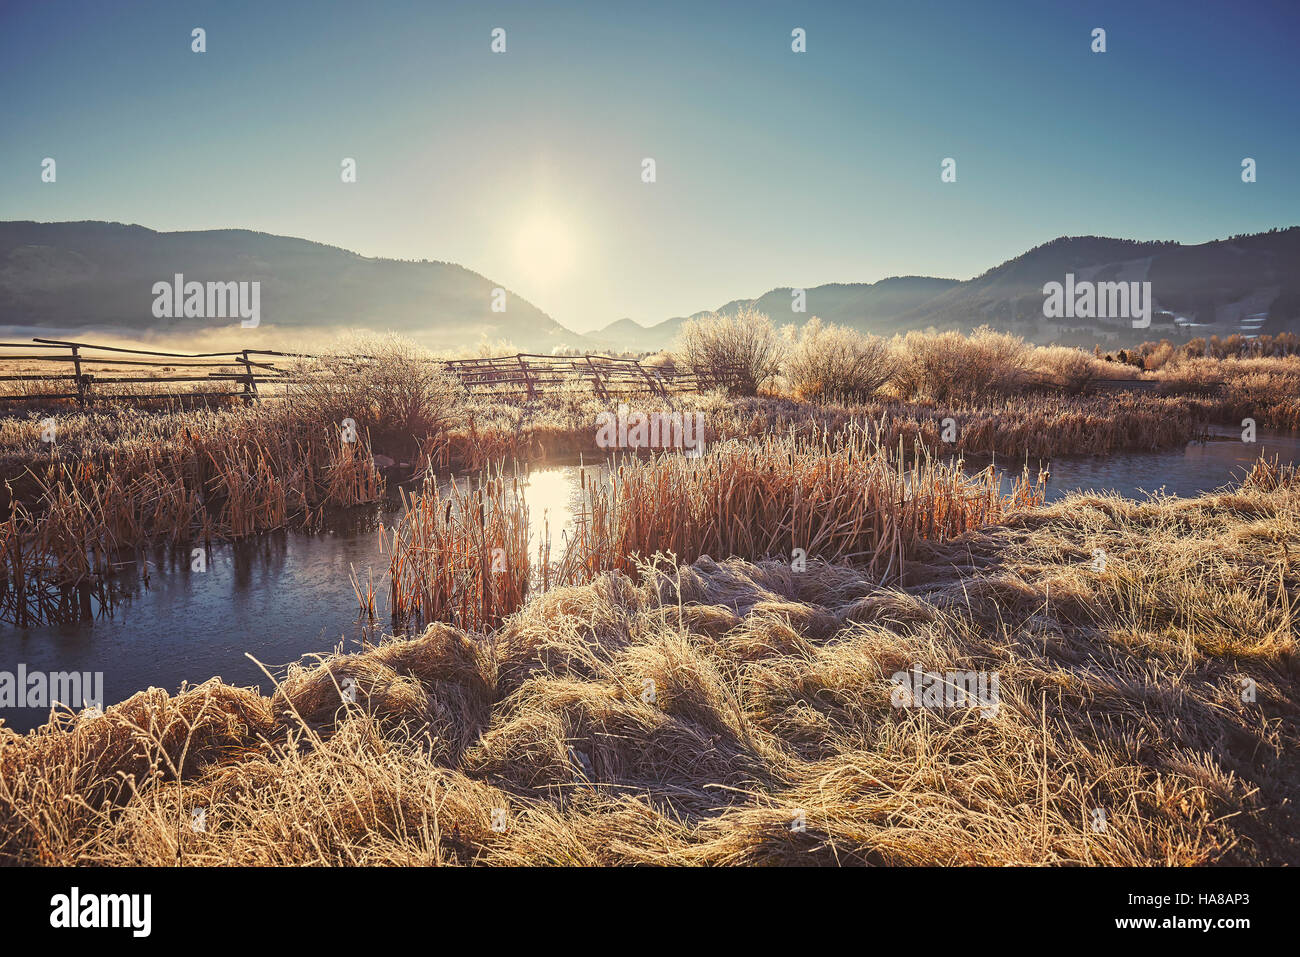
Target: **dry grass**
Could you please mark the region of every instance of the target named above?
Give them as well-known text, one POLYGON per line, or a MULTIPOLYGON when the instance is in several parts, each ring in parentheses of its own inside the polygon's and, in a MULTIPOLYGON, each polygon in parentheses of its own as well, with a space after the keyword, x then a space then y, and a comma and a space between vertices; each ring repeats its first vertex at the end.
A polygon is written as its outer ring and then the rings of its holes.
POLYGON ((530 515, 517 477, 507 479, 499 469, 476 482, 455 479, 445 494, 433 477, 426 478, 420 495, 403 495, 405 508, 390 539, 390 605, 394 624, 404 629, 419 622, 451 622, 469 631, 481 632, 494 629, 523 605, 530 591, 571 579, 563 558, 557 563, 551 560, 548 531, 543 528, 535 561, 530 552, 530 515))
POLYGON ((8 484, 9 513, 0 530, 0 615, 19 624, 46 619, 67 600, 64 590, 53 596, 49 588, 78 587, 103 578, 115 557, 155 542, 182 543, 241 538, 296 521, 311 524, 328 509, 380 500, 384 488, 363 432, 350 443, 337 426, 264 408, 228 412, 184 413, 162 422, 127 413, 82 416, 60 421, 57 441, 41 446, 39 420, 6 423, 6 429, 33 450, 25 468, 8 484))
POLYGON ((445 620, 470 631, 489 632, 522 606, 530 593, 557 585, 585 583, 612 569, 636 576, 643 561, 661 552, 686 562, 711 555, 747 558, 814 556, 825 561, 851 560, 880 581, 895 579, 921 541, 942 541, 998 521, 1014 510, 1042 503, 1043 477, 1031 484, 1026 475, 1009 496, 1002 495, 992 466, 969 478, 960 461, 937 463, 922 450, 908 458, 879 444, 875 435, 854 427, 836 436, 768 438, 756 443, 727 442, 696 457, 672 453, 625 461, 603 479, 581 472, 581 501, 575 527, 562 555, 549 555, 549 534, 542 532, 536 562, 530 556, 528 513, 517 481, 496 473, 471 486, 454 484, 446 497, 431 478, 402 514, 391 540, 390 581, 394 624, 445 620))
POLYGON ((1001 526, 922 546, 906 565, 906 587, 881 587, 855 567, 813 561, 802 574, 786 563, 700 560, 691 566, 656 563, 536 597, 486 639, 437 624, 418 637, 293 671, 270 698, 211 682, 173 696, 149 690, 106 712, 0 740, 0 856, 17 863, 189 864, 1131 864, 1300 863, 1296 816, 1298 723, 1295 602, 1299 596, 1300 487, 1278 478, 1188 501, 1079 497, 1011 517, 1001 526), (929 671, 989 670, 1001 675, 998 711, 892 708, 890 675, 917 665, 929 671), (1242 701, 1242 678, 1255 681, 1256 701, 1242 701), (206 830, 190 827, 198 808, 206 809, 206 830), (1090 559, 1098 547, 1108 555, 1102 571, 1090 559))
MULTIPOLYGON (((501 474, 441 496, 431 481, 395 531, 392 603, 411 621, 443 619, 416 636, 291 670, 269 696, 212 682, 171 695, 154 688, 96 715, 65 716, 26 736, 0 729, 0 861, 51 864, 630 864, 1300 864, 1300 699, 1296 653, 1300 487, 1295 468, 1261 461, 1240 487, 1192 500, 1075 496, 1045 508, 1028 482, 1004 500, 987 473, 972 479, 925 451, 1038 455, 1176 446, 1208 423, 1255 412, 1262 427, 1294 422, 1293 359, 1184 369, 1188 383, 1222 376, 1223 395, 1077 397, 980 393, 942 377, 913 401, 878 398, 812 406, 782 398, 674 397, 678 409, 706 411, 708 453, 627 461, 605 481, 584 481, 583 519, 565 556, 532 558, 519 489, 501 474), (1002 696, 996 711, 893 708, 891 675, 912 669, 997 672, 1002 696), (944 417, 957 421, 957 442, 938 438, 944 417)), ((39 418, 0 421, 0 452, 15 486, 0 534, 0 577, 19 585, 46 577, 66 587, 96 577, 113 550, 143 542, 245 535, 382 494, 368 447, 341 443, 332 415, 283 407, 144 416, 122 412, 60 416, 55 447, 41 443, 39 418)), ((420 439, 424 466, 590 450, 599 402, 571 395, 527 409, 467 401, 420 439)), ((987 341, 985 376, 1036 366, 987 341)), ((32 601, 77 601, 58 589, 32 601)), ((1063 376, 1078 363, 1056 355, 1063 376)))
MULTIPOLYGON (((319 517, 323 508, 376 501, 383 488, 368 445, 415 470, 484 469, 512 459, 518 462, 597 455, 595 417, 609 406, 590 395, 568 393, 525 405, 459 395, 409 343, 369 340, 364 346, 382 359, 349 372, 357 344, 329 353, 303 387, 301 401, 256 407, 147 413, 121 409, 56 415, 54 443, 41 441, 47 420, 40 414, 0 419, 0 601, 13 621, 81 604, 86 596, 67 592, 98 577, 115 553, 155 542, 234 538, 319 517), (337 441, 345 417, 354 421, 359 440, 355 445, 337 441)), ((633 399, 634 405, 704 413, 707 442, 790 433, 805 438, 869 427, 889 447, 922 447, 932 454, 985 455, 1044 461, 1058 455, 1172 448, 1196 437, 1212 422, 1236 425, 1251 417, 1260 428, 1300 429, 1300 357, 1175 361, 1159 372, 1169 389, 1203 394, 1073 396, 1055 392, 1000 395, 1028 369, 1073 390, 1097 373, 1098 361, 1073 350, 1034 349, 983 331, 970 337, 912 335, 903 341, 902 375, 884 390, 944 394, 951 399, 873 397, 833 402, 825 392, 865 392, 881 378, 877 364, 822 371, 817 404, 770 396, 743 398, 720 393, 633 399), (954 424, 955 440, 943 440, 946 419, 954 424), (990 386, 977 396, 972 386, 981 380, 990 386)), ((826 332, 804 330, 810 356, 845 351, 825 348, 826 332)), ((748 316, 741 325, 762 327, 762 317, 748 316)))
MULTIPOLYGON (((369 454, 369 435, 358 422, 358 443, 342 443, 340 424, 285 404, 260 407, 150 415, 124 410, 79 413, 56 417, 56 442, 42 443, 42 417, 0 420, 0 504, 7 521, 0 529, 0 576, 21 586, 7 595, 28 594, 33 615, 77 598, 58 591, 36 596, 36 577, 59 584, 84 583, 117 554, 153 542, 186 542, 239 537, 288 524, 313 522, 329 507, 377 501, 384 485, 369 454)), ((706 443, 790 433, 808 441, 870 427, 884 445, 909 449, 919 445, 933 454, 996 454, 1018 460, 1046 460, 1059 454, 1176 447, 1199 434, 1222 411, 1222 400, 1176 396, 1021 396, 985 404, 945 405, 878 398, 863 402, 810 404, 772 397, 742 399, 713 393, 672 399, 676 411, 704 413, 706 443), (943 442, 944 419, 955 424, 955 441, 943 442)), ((589 396, 570 396, 528 407, 478 401, 461 405, 449 425, 425 437, 408 458, 415 469, 482 469, 510 460, 523 462, 597 455, 595 417, 608 406, 589 396)), ((646 399, 648 409, 663 407, 663 399, 646 399)), ((7 611, 19 619, 28 612, 15 606, 7 611)))
POLYGON ((1300 355, 1281 357, 1239 358, 1216 359, 1204 358, 1183 359, 1163 366, 1157 375, 1163 390, 1185 393, 1214 392, 1218 394, 1223 419, 1238 426, 1245 417, 1254 418, 1259 427, 1290 431, 1300 430, 1300 355))
POLYGON ((1009 511, 1041 502, 1041 484, 1020 483, 1009 497, 1000 494, 992 467, 970 478, 959 461, 939 464, 921 449, 909 457, 880 443, 877 434, 854 427, 834 436, 772 437, 750 442, 731 441, 712 447, 699 457, 670 454, 621 464, 604 484, 584 482, 585 499, 574 542, 578 566, 594 573, 612 568, 631 573, 641 561, 662 551, 688 563, 705 556, 739 556, 751 560, 773 557, 793 558, 797 551, 828 561, 853 561, 879 580, 891 580, 921 541, 942 541, 1001 520, 1009 511))
MULTIPOLYGON (((805 436, 868 426, 881 432, 882 441, 894 447, 901 441, 907 449, 919 441, 933 454, 995 455, 1047 460, 1063 454, 1106 454, 1120 451, 1165 449, 1180 446, 1204 433, 1209 423, 1241 424, 1223 398, 1123 393, 1083 396, 1041 392, 973 402, 906 401, 882 395, 848 401, 827 397, 811 402, 776 396, 740 397, 714 393, 674 396, 671 401, 649 396, 630 400, 633 408, 703 413, 707 443, 793 432, 805 436), (943 420, 948 417, 956 424, 956 441, 943 442, 943 420)), ((540 461, 604 455, 596 444, 596 416, 611 406, 586 395, 537 402, 529 407, 481 402, 467 406, 438 443, 431 443, 424 458, 439 465, 477 471, 503 461, 540 461)), ((1261 418, 1260 428, 1271 427, 1261 418)))

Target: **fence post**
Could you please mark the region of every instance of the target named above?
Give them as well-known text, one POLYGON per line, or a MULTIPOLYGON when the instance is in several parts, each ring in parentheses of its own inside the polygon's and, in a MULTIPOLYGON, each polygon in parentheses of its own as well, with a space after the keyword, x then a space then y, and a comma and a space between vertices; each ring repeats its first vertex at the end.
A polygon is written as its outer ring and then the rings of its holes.
POLYGON ((79 407, 84 408, 86 404, 86 385, 82 375, 81 358, 79 352, 79 347, 72 345, 71 350, 74 363, 74 371, 77 390, 77 399, 79 407))
POLYGON ((536 395, 531 375, 522 354, 517 354, 516 359, 525 380, 528 395, 530 400, 535 399, 536 395))
POLYGON ((646 379, 650 387, 651 394, 657 392, 666 397, 667 393, 664 388, 662 380, 657 381, 645 367, 641 365, 640 361, 635 359, 631 361, 637 369, 646 379))
POLYGON ((245 369, 245 375, 243 383, 243 400, 245 405, 251 405, 258 397, 256 385, 251 364, 248 355, 248 349, 242 351, 242 363, 245 369))
POLYGON ((608 401, 609 399, 609 393, 605 388, 597 367, 592 361, 590 354, 583 356, 592 373, 593 378, 594 388, 599 396, 608 401))

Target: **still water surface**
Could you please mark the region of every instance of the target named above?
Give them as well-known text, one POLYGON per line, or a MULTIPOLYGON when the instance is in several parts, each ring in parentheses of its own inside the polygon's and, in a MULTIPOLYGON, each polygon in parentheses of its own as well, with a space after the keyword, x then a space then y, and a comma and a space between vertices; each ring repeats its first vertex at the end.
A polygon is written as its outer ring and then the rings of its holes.
MULTIPOLYGON (((381 522, 391 527, 398 514, 393 508, 362 508, 337 517, 322 532, 282 531, 259 536, 255 541, 213 547, 205 573, 190 572, 189 550, 158 549, 147 552, 150 582, 143 584, 138 570, 123 578, 129 594, 108 613, 92 621, 20 629, 0 623, 0 670, 13 672, 21 661, 32 671, 103 672, 105 702, 117 702, 150 685, 174 691, 184 680, 195 684, 215 675, 232 684, 270 687, 261 669, 245 655, 250 653, 275 673, 305 655, 358 647, 362 632, 349 576, 354 568, 360 581, 373 580, 381 618, 386 619, 388 554, 380 546, 381 522)), ((1254 445, 1242 443, 1238 433, 1222 431, 1206 443, 1195 443, 1182 450, 1093 457, 1062 457, 1051 462, 1050 501, 1074 490, 1110 490, 1135 499, 1158 490, 1191 497, 1239 479, 1261 452, 1291 463, 1300 462, 1300 436, 1262 434, 1254 445)), ((571 520, 578 493, 578 466, 561 466, 532 470, 523 485, 534 525, 547 517, 555 555, 564 528, 571 520)), ((43 722, 46 713, 30 709, 4 709, 8 726, 23 731, 43 722)), ((1021 463, 998 462, 1017 473, 1021 463)))

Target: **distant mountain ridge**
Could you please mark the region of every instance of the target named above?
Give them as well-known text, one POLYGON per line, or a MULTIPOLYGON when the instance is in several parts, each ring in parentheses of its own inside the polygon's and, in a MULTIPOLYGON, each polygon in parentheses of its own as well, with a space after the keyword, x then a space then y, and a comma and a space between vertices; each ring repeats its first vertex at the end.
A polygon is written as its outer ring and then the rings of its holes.
POLYGON ((589 335, 624 348, 662 349, 672 342, 684 321, 714 312, 730 315, 746 305, 768 314, 777 325, 801 325, 811 317, 883 335, 930 327, 966 331, 985 324, 1041 344, 1064 344, 1090 347, 1098 342, 1120 346, 1166 337, 1176 341, 1197 336, 1300 332, 1300 226, 1191 245, 1169 242, 1148 242, 1090 236, 1056 238, 965 281, 927 277, 894 277, 870 284, 830 284, 807 289, 806 312, 794 313, 789 286, 772 290, 755 299, 733 301, 721 307, 643 327, 626 318, 589 335), (1150 327, 1134 328, 1130 319, 1049 319, 1044 316, 1044 284, 1064 281, 1068 273, 1090 282, 1150 282, 1155 308, 1150 327))
POLYGON ((128 337, 183 336, 197 330, 238 329, 237 319, 155 318, 153 284, 182 274, 188 282, 261 282, 261 326, 315 336, 337 328, 393 329, 435 348, 472 348, 484 337, 531 351, 654 351, 670 347, 686 319, 752 307, 769 315, 778 326, 804 324, 810 317, 884 335, 931 327, 965 331, 986 324, 1041 344, 1121 346, 1166 337, 1179 342, 1195 336, 1300 332, 1300 226, 1191 245, 1085 236, 1055 238, 966 281, 922 276, 891 277, 872 283, 831 283, 805 289, 805 311, 795 313, 790 286, 644 327, 625 317, 587 335, 575 334, 505 285, 451 262, 374 259, 313 241, 241 229, 159 232, 142 226, 93 221, 52 223, 0 222, 0 325, 28 334, 112 333, 128 337), (1150 282, 1155 306, 1150 327, 1137 330, 1125 319, 1051 319, 1044 317, 1044 285, 1067 277, 1094 282, 1150 282), (506 289, 506 311, 493 312, 494 289, 506 289))
POLYGON ((793 312, 794 287, 782 287, 771 290, 756 299, 733 300, 713 310, 705 310, 686 317, 675 317, 648 327, 641 326, 630 319, 622 319, 588 335, 594 340, 606 341, 619 348, 663 349, 670 345, 685 321, 711 314, 734 315, 743 308, 751 307, 768 315, 779 325, 792 324, 799 327, 814 315, 826 322, 845 325, 867 331, 874 331, 958 284, 959 280, 914 276, 886 278, 875 283, 834 283, 806 288, 803 312, 793 312))
POLYGON ((1191 245, 1169 242, 1142 242, 1091 236, 1057 238, 999 265, 900 316, 901 325, 967 329, 985 323, 1038 342, 1089 346, 1098 341, 1125 345, 1165 337, 1180 341, 1196 336, 1300 332, 1300 226, 1191 245), (1150 328, 1134 329, 1130 321, 1098 319, 1050 320, 1043 315, 1044 283, 1062 282, 1069 273, 1079 282, 1148 282, 1156 306, 1150 328))
POLYGON ((582 347, 586 342, 525 299, 509 293, 509 287, 456 264, 436 261, 414 262, 367 258, 346 250, 306 240, 238 229, 160 232, 141 226, 102 222, 0 222, 0 326, 162 335, 238 324, 228 319, 155 318, 151 286, 181 273, 187 282, 261 281, 261 324, 285 331, 367 327, 396 330, 435 347, 474 345, 481 337, 510 340, 523 348, 550 351, 555 347, 582 347), (506 288, 505 312, 493 312, 493 289, 506 288))

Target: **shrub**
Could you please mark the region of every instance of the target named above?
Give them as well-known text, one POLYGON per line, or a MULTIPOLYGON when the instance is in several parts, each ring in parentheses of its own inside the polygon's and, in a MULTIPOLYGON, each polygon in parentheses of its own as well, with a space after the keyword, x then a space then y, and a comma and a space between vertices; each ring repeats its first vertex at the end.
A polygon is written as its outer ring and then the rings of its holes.
POLYGON ((1054 346, 1035 349, 1033 356, 1036 372, 1049 383, 1072 393, 1082 392, 1097 379, 1112 377, 1103 360, 1073 347, 1054 346))
POLYGON ((819 318, 813 317, 801 330, 784 363, 784 377, 797 398, 808 400, 831 398, 858 399, 870 397, 892 379, 897 365, 896 355, 887 342, 879 336, 865 335, 853 329, 834 325, 824 325, 819 318))
POLYGON ((774 380, 780 371, 785 344, 767 316, 749 307, 743 307, 735 316, 728 316, 715 314, 687 321, 683 324, 675 350, 676 356, 684 366, 707 383, 726 385, 730 390, 743 395, 753 395, 774 380))
POLYGON ((900 392, 906 397, 925 396, 941 401, 957 399, 976 399, 991 395, 1009 394, 1020 388, 1031 365, 1032 348, 1020 337, 995 331, 984 325, 967 337, 955 331, 922 333, 914 331, 892 341, 898 355, 899 369, 896 378, 900 392))
POLYGON ((374 450, 404 452, 416 446, 418 440, 441 431, 452 414, 460 387, 433 354, 407 339, 394 335, 351 334, 343 337, 320 352, 316 358, 299 360, 291 371, 297 380, 289 394, 295 412, 335 428, 350 417, 356 424, 358 432, 369 432, 374 450))
POLYGON ((1175 352, 1174 346, 1166 340, 1157 345, 1149 354, 1143 356, 1143 365, 1146 371, 1158 371, 1169 363, 1175 352))

